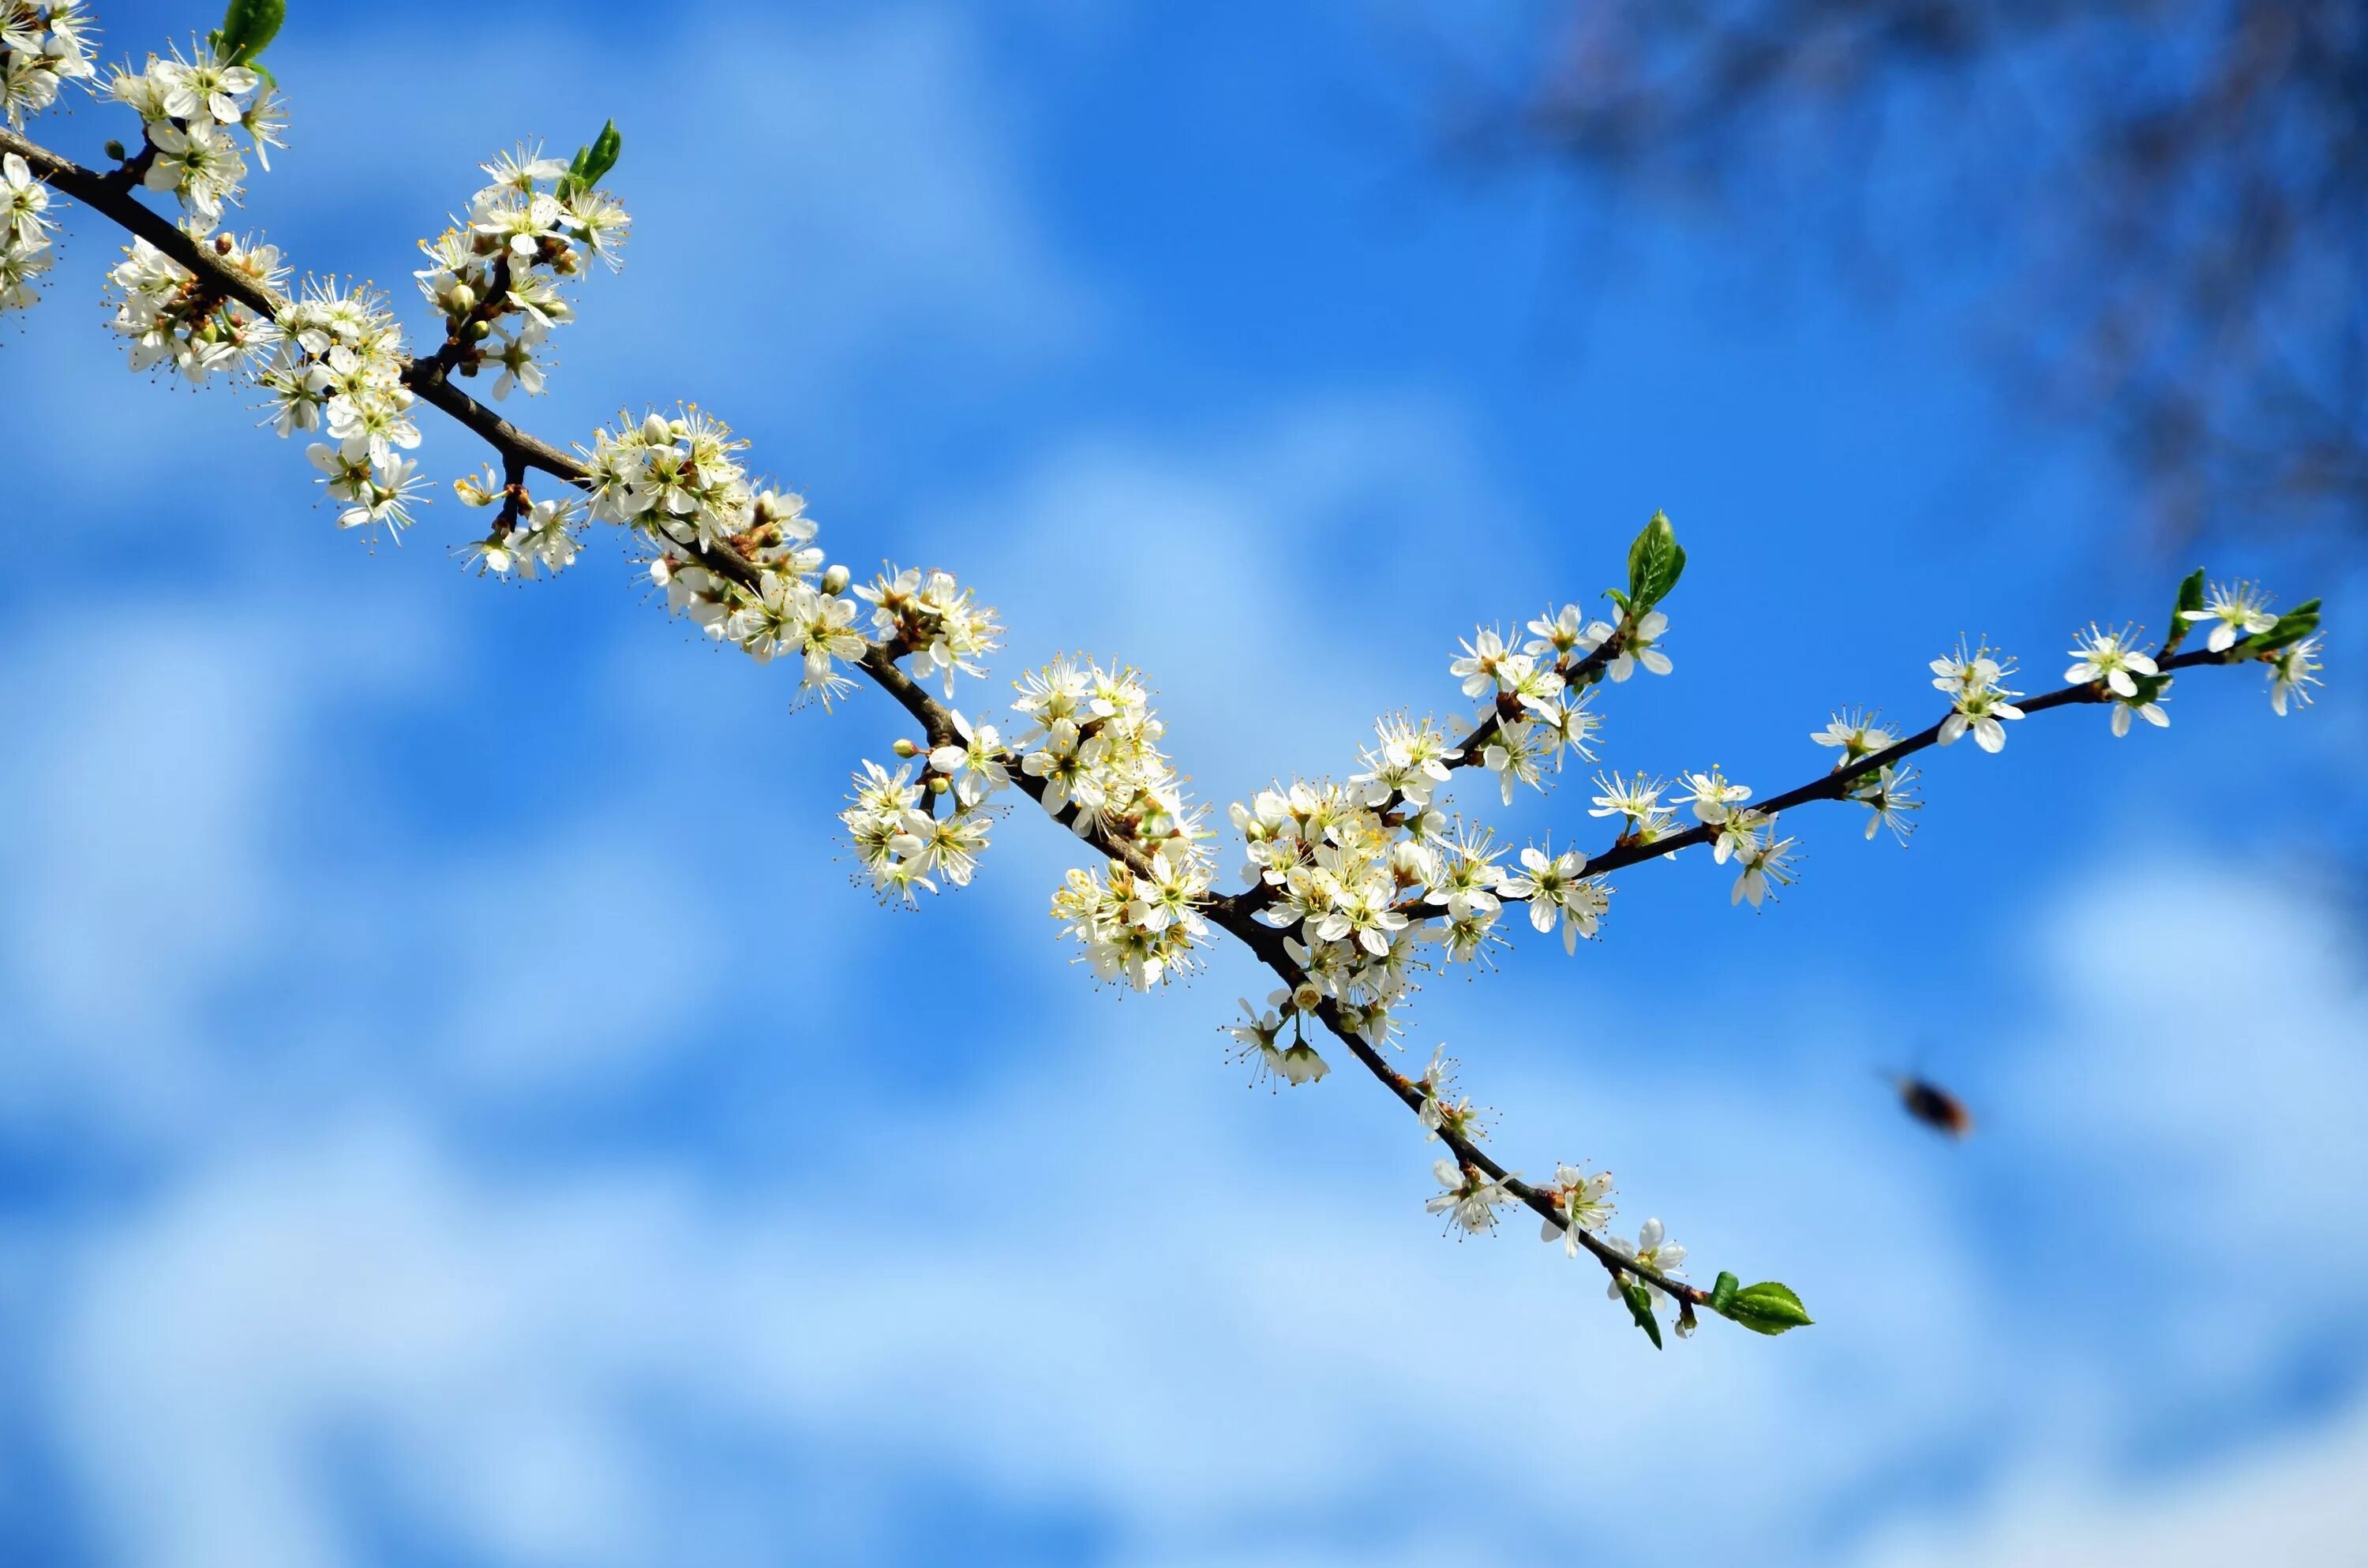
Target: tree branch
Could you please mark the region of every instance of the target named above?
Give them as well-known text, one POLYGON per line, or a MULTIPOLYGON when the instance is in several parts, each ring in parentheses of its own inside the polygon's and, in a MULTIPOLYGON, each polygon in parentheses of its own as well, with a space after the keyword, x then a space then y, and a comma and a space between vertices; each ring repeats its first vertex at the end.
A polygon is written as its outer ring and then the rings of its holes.
MULTIPOLYGON (((136 199, 131 182, 87 170, 0 125, 0 152, 20 155, 40 180, 112 221, 196 276, 211 292, 275 319, 291 303, 136 199)), ((593 475, 580 459, 517 427, 450 382, 454 337, 439 354, 405 361, 401 379, 417 400, 437 408, 484 439, 502 459, 506 488, 518 492, 530 469, 588 490, 593 475)), ((957 737, 953 711, 928 693, 897 662, 916 651, 899 636, 871 643, 853 665, 917 722, 932 747, 957 737)), ((1308 978, 1284 946, 1284 933, 1253 917, 1272 895, 1262 881, 1236 895, 1208 894, 1199 905, 1211 923, 1238 939, 1288 987, 1308 978)), ((1938 742, 1938 725, 1761 804, 1770 813, 1814 800, 1844 798, 1854 780, 1938 742)), ((1426 1105, 1423 1087, 1395 1069, 1345 1018, 1337 1000, 1327 997, 1311 1010, 1386 1089, 1418 1115, 1426 1105)), ((1542 1190, 1510 1175, 1454 1125, 1436 1129, 1461 1166, 1482 1173, 1543 1219, 1561 1227, 1563 1213, 1542 1190)), ((1583 1229, 1575 1237, 1614 1278, 1642 1280, 1689 1304, 1709 1303, 1713 1294, 1633 1260, 1583 1229)), ((688 544, 668 538, 668 544, 711 573, 760 589, 767 573, 728 543, 688 544)), ((1607 870, 1711 840, 1716 829, 1705 824, 1652 844, 1621 843, 1589 863, 1589 869, 1607 870)), ((1581 657, 1556 662, 1569 689, 1583 690, 1598 683, 1626 642, 1625 617, 1609 638, 1581 657)), ((1464 739, 1452 767, 1475 766, 1490 737, 1521 710, 1502 694, 1464 739)), ((1081 836, 1104 856, 1147 873, 1151 858, 1140 844, 1098 821, 1081 836)), ((2108 699, 2098 687, 2071 687, 2020 705, 2025 712, 2108 699)), ((1000 753, 1015 787, 1042 805, 1049 781, 1028 774, 1008 748, 1000 753)), ((2250 657, 2242 642, 2226 653, 2190 653, 2163 660, 2163 671, 2250 657)), ((1076 807, 1052 812, 1054 821, 1075 826, 1076 807)), ((1396 906, 1409 915, 1426 908, 1416 901, 1396 906)), ((1394 792, 1383 813, 1403 803, 1394 792)))

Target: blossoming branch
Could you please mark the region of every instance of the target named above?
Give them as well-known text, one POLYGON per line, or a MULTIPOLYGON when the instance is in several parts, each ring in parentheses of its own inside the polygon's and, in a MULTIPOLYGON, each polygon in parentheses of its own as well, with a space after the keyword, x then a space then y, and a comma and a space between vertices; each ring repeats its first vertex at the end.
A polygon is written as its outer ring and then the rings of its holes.
POLYGON ((1666 517, 1645 526, 1603 614, 1555 605, 1514 631, 1478 628, 1446 668, 1476 711, 1460 722, 1387 714, 1345 778, 1281 780, 1225 813, 1243 847, 1242 887, 1221 892, 1211 811, 1188 797, 1142 674, 1124 665, 1057 657, 1022 674, 1006 710, 956 701, 1002 644, 998 617, 949 571, 890 566, 865 582, 829 560, 803 499, 751 474, 746 443, 697 407, 623 415, 567 451, 519 430, 458 384, 488 380, 493 401, 544 392, 551 347, 596 262, 619 267, 632 221, 607 180, 623 150, 613 124, 565 162, 525 146, 483 165, 484 183, 422 250, 416 279, 429 330, 415 349, 392 299, 318 275, 296 282, 276 246, 223 227, 287 128, 284 98, 260 57, 281 24, 285 0, 236 0, 207 40, 101 71, 90 13, 78 0, 0 0, 0 312, 31 307, 51 267, 61 197, 77 200, 131 236, 106 283, 131 369, 245 388, 279 436, 300 436, 340 527, 369 536, 409 529, 425 498, 418 406, 436 408, 484 440, 494 460, 453 481, 455 496, 487 519, 455 552, 479 574, 526 579, 572 569, 591 527, 619 531, 669 608, 719 643, 797 666, 800 698, 828 707, 865 685, 894 700, 916 726, 888 762, 862 761, 841 820, 872 888, 892 903, 967 885, 977 873, 1008 791, 1023 795, 1096 853, 1053 893, 1052 914, 1099 976, 1145 991, 1197 966, 1219 932, 1243 942, 1278 982, 1228 1031, 1253 1074, 1295 1088, 1325 1079, 1333 1041, 1402 1102, 1440 1153, 1430 1210, 1461 1233, 1491 1232, 1507 1209, 1526 1209, 1568 1257, 1589 1256, 1656 1346, 1667 1306, 1685 1335, 1702 1309, 1770 1335, 1811 1321, 1782 1283, 1689 1282, 1685 1251, 1656 1216, 1618 1233, 1611 1173, 1558 1163, 1531 1183, 1483 1150, 1497 1118, 1465 1095, 1443 1046, 1417 1075, 1394 1065, 1420 975, 1493 963, 1521 919, 1571 953, 1610 916, 1613 871, 1701 846, 1731 873, 1729 902, 1759 908, 1797 877, 1801 849, 1786 814, 1819 801, 1859 805, 1866 835, 1907 842, 1921 803, 1916 754, 1966 739, 1995 754, 2015 722, 2058 707, 2104 706, 2114 735, 2170 722, 2165 703, 2180 671, 2240 664, 2262 667, 2276 713, 2307 704, 2319 675, 2317 600, 2282 611, 2253 584, 2183 581, 2157 641, 2131 625, 2090 625, 2071 636, 2063 687, 2026 697, 2012 658, 1961 642, 1930 665, 1939 716, 1913 733, 1851 708, 1808 737, 1837 756, 1804 782, 1766 797, 1720 771, 1595 771, 1587 819, 1610 836, 1598 849, 1499 842, 1482 813, 1449 801, 1457 772, 1479 769, 1500 805, 1599 756, 1604 687, 1672 672, 1666 609, 1687 560, 1666 517), (104 171, 75 164, 20 134, 71 85, 121 107, 139 125, 136 144, 108 143, 104 171))

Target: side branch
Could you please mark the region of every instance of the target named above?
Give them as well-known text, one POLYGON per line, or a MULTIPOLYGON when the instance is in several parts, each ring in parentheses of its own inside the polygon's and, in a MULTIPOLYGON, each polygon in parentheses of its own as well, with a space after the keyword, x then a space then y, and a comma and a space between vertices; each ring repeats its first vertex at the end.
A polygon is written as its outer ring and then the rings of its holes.
MULTIPOLYGON (((1757 805, 1757 809, 1771 816, 1795 806, 1816 801, 1848 800, 1851 785, 1912 755, 1940 744, 1946 720, 1757 805)), ((1702 823, 1682 832, 1645 843, 1626 833, 1604 852, 1587 862, 1589 872, 1607 872, 1714 840, 1719 824, 1702 823)), ((2115 700, 2100 682, 2075 684, 2016 704, 2026 714, 2078 704, 2100 704, 2115 700)), ((2223 652, 2197 650, 2163 660, 2158 667, 2165 672, 2202 665, 2234 664, 2255 656, 2239 644, 2223 652)))

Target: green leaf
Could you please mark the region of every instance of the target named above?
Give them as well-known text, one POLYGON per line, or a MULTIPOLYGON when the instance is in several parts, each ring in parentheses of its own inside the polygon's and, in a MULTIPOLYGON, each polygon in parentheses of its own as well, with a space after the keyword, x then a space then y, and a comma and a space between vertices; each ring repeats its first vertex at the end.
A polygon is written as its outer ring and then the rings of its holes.
POLYGON ((1620 589, 1615 587, 1606 589, 1603 596, 1614 601, 1625 615, 1631 608, 1631 600, 1628 595, 1620 589))
POLYGON ((1629 554, 1629 601, 1622 608, 1640 617, 1674 588, 1684 568, 1685 553, 1677 541, 1666 514, 1657 510, 1633 543, 1629 554))
POLYGON ((2240 652, 2256 653, 2271 651, 2299 641, 2316 631, 2320 624, 2320 599, 2313 598, 2284 613, 2272 628, 2247 641, 2241 647, 2240 652))
POLYGON ((1713 1311, 1725 1314, 1739 1287, 1739 1280, 1734 1273, 1722 1271, 1715 1278, 1709 1303, 1713 1311))
POLYGON ((1637 1324, 1649 1337, 1656 1349, 1663 1348, 1663 1341, 1657 1319, 1654 1312, 1649 1290, 1641 1283, 1628 1282, 1622 1286, 1622 1294, 1637 1324))
POLYGON ((593 142, 579 149, 560 184, 563 196, 596 187, 615 166, 621 152, 621 138, 611 119, 605 122, 602 131, 593 142))
POLYGON ((1813 1323, 1796 1294, 1782 1284, 1771 1281, 1756 1284, 1734 1292, 1720 1312, 1731 1320, 1759 1334, 1773 1335, 1813 1323))
POLYGON ((251 65, 279 31, 286 17, 286 0, 230 0, 222 27, 210 37, 221 60, 227 64, 251 65))
POLYGON ((2199 611, 2203 608, 2205 596, 2205 570, 2200 566, 2181 582, 2178 593, 2174 614, 2182 614, 2188 611, 2199 611))

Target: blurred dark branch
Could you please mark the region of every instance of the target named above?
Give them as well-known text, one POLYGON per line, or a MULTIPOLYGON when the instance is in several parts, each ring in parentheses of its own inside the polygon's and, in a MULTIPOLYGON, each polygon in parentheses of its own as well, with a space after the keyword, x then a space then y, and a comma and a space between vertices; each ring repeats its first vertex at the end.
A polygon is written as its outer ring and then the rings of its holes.
POLYGON ((1568 0, 1455 109, 1454 144, 1488 163, 1543 161, 1575 174, 1599 197, 1632 194, 1769 224, 1780 248, 1809 224, 1848 248, 1859 224, 1876 226, 1958 284, 1984 284, 1998 360, 2016 382, 2039 389, 2066 417, 2105 433, 2151 493, 2157 520, 2176 531, 2326 521, 2368 525, 2368 409, 2360 394, 2368 328, 2368 5, 2338 0, 1568 0))

